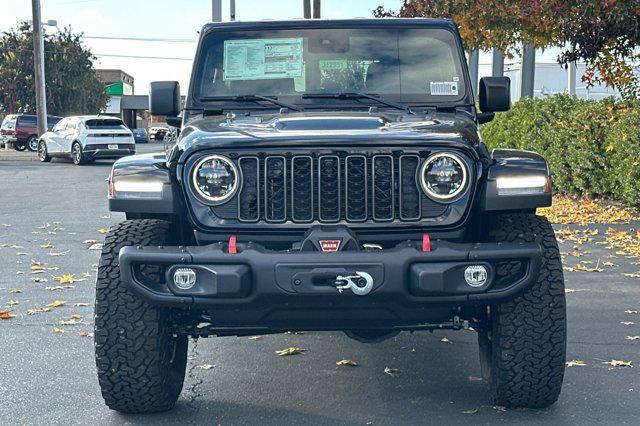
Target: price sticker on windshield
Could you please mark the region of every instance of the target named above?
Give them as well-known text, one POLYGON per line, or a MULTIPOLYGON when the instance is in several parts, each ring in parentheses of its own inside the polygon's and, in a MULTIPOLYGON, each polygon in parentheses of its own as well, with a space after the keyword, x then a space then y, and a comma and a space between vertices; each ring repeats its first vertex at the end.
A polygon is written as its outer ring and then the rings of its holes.
POLYGON ((458 96, 458 91, 459 83, 454 81, 449 82, 430 82, 430 94, 433 96, 458 96))

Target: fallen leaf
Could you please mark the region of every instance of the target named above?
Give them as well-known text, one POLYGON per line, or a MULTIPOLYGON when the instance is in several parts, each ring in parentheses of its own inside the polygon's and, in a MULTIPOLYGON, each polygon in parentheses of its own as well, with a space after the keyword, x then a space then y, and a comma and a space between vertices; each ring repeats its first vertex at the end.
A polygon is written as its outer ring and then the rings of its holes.
POLYGON ((69 320, 64 320, 60 321, 60 324, 63 325, 75 325, 80 324, 83 322, 75 319, 71 319, 69 320))
POLYGON ((573 360, 566 362, 566 364, 567 367, 580 366, 587 366, 587 365, 584 361, 578 360, 573 360))
POLYGON ((30 272, 31 275, 43 274, 46 271, 43 269, 35 269, 30 272))
POLYGON ((633 367, 632 362, 632 361, 612 360, 608 362, 603 362, 603 364, 607 364, 612 366, 615 367, 633 367))
POLYGON ((83 332, 77 332, 78 336, 83 337, 93 337, 94 334, 92 333, 81 331, 83 332))
POLYGON ((627 336, 626 339, 632 341, 639 340, 640 338, 640 336, 636 336, 638 335, 634 336, 627 336))
POLYGON ((28 255, 28 253, 22 252, 16 252, 16 256, 24 256, 28 255))
POLYGON ((451 343, 451 342, 447 337, 443 337, 440 341, 443 343, 451 343))
POLYGON ((61 284, 79 282, 85 281, 85 279, 83 278, 78 278, 74 277, 74 274, 68 274, 58 277, 54 277, 53 280, 58 282, 61 284))
POLYGON ((336 363, 337 366, 354 366, 352 367, 358 366, 358 363, 352 360, 348 359, 343 359, 337 362, 336 363))
POLYGON ((20 271, 18 271, 17 270, 16 275, 24 275, 24 272, 20 271))
POLYGON ((54 291, 64 290, 67 289, 71 289, 75 288, 74 286, 66 285, 60 285, 58 286, 49 286, 45 287, 45 290, 54 291))
POLYGON ((18 294, 22 293, 22 290, 20 289, 14 289, 10 291, 10 294, 18 294))
POLYGON ((19 304, 19 302, 14 300, 8 300, 10 301, 6 302, 6 306, 14 306, 19 304))
POLYGON ((386 368, 385 366, 384 373, 385 373, 389 375, 393 375, 399 372, 399 370, 395 368, 392 368, 387 366, 386 368))
POLYGON ((211 364, 202 364, 195 367, 204 370, 209 370, 215 368, 215 365, 211 364))
POLYGON ((50 243, 47 243, 42 245, 39 247, 48 249, 51 248, 55 248, 55 246, 54 245, 50 243))
POLYGON ((59 327, 54 327, 53 329, 53 333, 64 333, 64 329, 58 328, 59 327))
POLYGON ((92 250, 102 250, 103 246, 103 244, 101 243, 97 243, 92 245, 87 249, 92 250))
POLYGON ((4 312, 0 312, 0 319, 5 320, 13 318, 15 318, 15 315, 8 311, 2 311, 4 312))
POLYGON ((99 240, 91 239, 87 239, 89 240, 85 240, 81 243, 91 245, 96 244, 101 242, 99 240))
POLYGON ((253 336, 249 337, 249 340, 259 340, 263 338, 263 336, 253 336))
POLYGON ((4 227, 7 228, 11 227, 13 225, 9 224, 3 224, 4 227))
POLYGON ((626 310, 625 313, 630 314, 638 314, 638 310, 626 310))
POLYGON ((572 293, 576 292, 576 290, 571 288, 566 288, 565 291, 565 293, 572 293))
POLYGON ((65 305, 66 302, 64 301, 56 300, 46 305, 49 307, 60 307, 64 305, 65 305))
POLYGON ((69 253, 69 249, 68 251, 62 252, 56 252, 58 253, 51 252, 50 251, 49 256, 55 257, 59 257, 64 256, 69 253))
POLYGON ((635 325, 635 322, 625 321, 627 322, 619 322, 622 324, 627 326, 634 325, 635 325))
POLYGON ((475 376, 468 376, 467 380, 473 382, 482 381, 483 379, 481 377, 475 376))
POLYGON ((47 278, 33 277, 30 279, 34 282, 39 283, 44 283, 48 282, 48 280, 47 278))
POLYGON ((81 302, 77 302, 79 303, 74 303, 73 306, 76 307, 86 307, 91 305, 89 303, 81 302))
POLYGON ((78 314, 74 314, 70 315, 70 318, 73 319, 81 319, 83 318, 82 315, 78 314))
POLYGON ((45 307, 41 308, 39 308, 31 309, 27 310, 27 314, 30 315, 34 315, 39 313, 43 313, 50 312, 51 310, 51 308, 45 307))
POLYGON ((84 272, 83 274, 83 278, 88 278, 92 277, 92 274, 89 272, 84 272))
POLYGON ((101 234, 105 234, 109 232, 108 230, 103 228, 104 229, 100 229, 97 231, 101 234))
POLYGON ((472 415, 472 414, 476 414, 478 411, 478 409, 468 409, 470 410, 466 410, 462 411, 463 414, 472 415))
POLYGON ((305 350, 301 348, 294 347, 290 347, 288 348, 276 351, 277 356, 288 356, 300 354, 304 352, 305 350))
POLYGON ((607 261, 603 263, 603 266, 611 267, 618 266, 613 263, 614 262, 607 261))
POLYGON ((502 406, 493 406, 493 409, 499 412, 505 412, 507 411, 506 407, 502 406))

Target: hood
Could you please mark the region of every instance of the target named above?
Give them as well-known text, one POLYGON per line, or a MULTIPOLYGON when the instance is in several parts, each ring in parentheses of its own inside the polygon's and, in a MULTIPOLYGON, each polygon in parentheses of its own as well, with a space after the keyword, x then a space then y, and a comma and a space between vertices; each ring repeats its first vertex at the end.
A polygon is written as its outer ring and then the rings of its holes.
POLYGON ((476 123, 465 114, 439 113, 426 115, 386 114, 377 114, 339 111, 331 113, 327 112, 317 113, 304 112, 300 113, 246 116, 242 117, 226 118, 220 116, 200 118, 191 121, 183 130, 178 148, 182 151, 229 146, 253 147, 258 146, 297 146, 329 144, 334 145, 356 145, 377 143, 396 144, 405 144, 409 142, 445 142, 463 143, 475 147, 480 143, 476 123))

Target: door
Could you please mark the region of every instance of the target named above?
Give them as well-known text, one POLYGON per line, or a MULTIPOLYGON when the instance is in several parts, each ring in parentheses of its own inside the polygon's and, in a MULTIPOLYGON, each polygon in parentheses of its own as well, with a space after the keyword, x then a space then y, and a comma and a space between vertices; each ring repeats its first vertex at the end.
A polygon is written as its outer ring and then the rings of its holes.
POLYGON ((71 154, 72 141, 73 142, 77 134, 78 124, 78 119, 68 119, 65 131, 64 131, 60 140, 60 144, 61 152, 65 154, 71 154))
POLYGON ((55 154, 59 155, 61 152, 61 144, 60 142, 63 137, 68 121, 69 120, 65 118, 60 121, 56 124, 47 138, 47 149, 50 154, 55 154))

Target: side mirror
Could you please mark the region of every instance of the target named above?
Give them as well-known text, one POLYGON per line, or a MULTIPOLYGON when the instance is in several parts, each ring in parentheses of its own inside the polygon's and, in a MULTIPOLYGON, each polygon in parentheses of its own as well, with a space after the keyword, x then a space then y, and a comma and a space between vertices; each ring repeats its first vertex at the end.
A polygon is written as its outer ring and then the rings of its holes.
POLYGON ((507 77, 484 77, 480 79, 479 86, 479 105, 481 112, 488 113, 503 111, 508 111, 510 108, 510 79, 507 77))
POLYGON ((175 117, 180 114, 180 87, 178 81, 161 81, 159 82, 153 82, 150 84, 149 97, 149 114, 159 116, 175 117))

